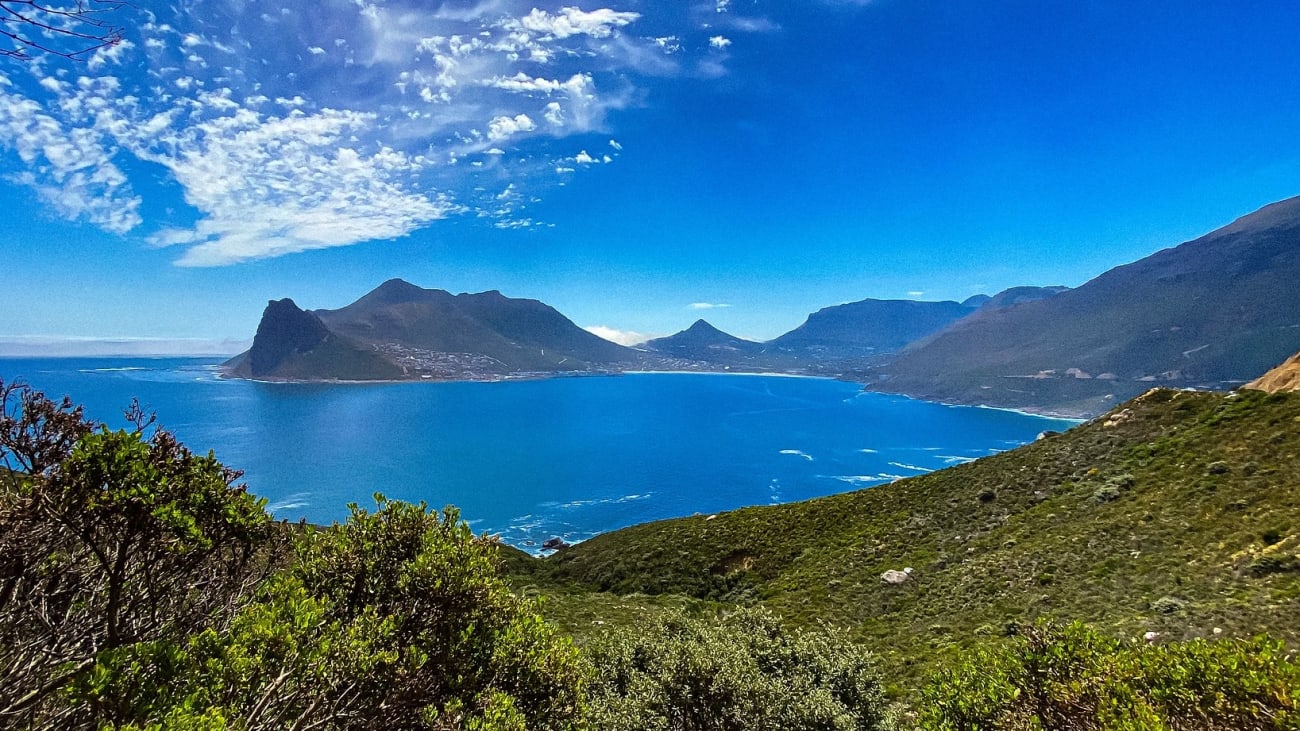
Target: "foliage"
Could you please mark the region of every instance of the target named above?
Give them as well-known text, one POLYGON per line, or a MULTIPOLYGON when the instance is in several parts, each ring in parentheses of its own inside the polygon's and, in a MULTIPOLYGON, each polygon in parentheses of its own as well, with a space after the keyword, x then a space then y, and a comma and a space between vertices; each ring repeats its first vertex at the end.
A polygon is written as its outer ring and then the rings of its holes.
POLYGON ((586 649, 594 677, 591 687, 592 725, 610 731, 795 731, 806 730, 864 731, 881 728, 884 711, 883 692, 871 656, 834 631, 787 631, 770 613, 753 609, 736 611, 720 620, 691 619, 680 613, 671 613, 643 626, 606 634, 586 649))
POLYGON ((1264 731, 1300 728, 1300 664, 1277 642, 1265 639, 1175 642, 1164 644, 1122 642, 1078 624, 1059 626, 1041 623, 1008 642, 981 647, 935 675, 921 697, 918 726, 925 731, 1036 731, 1040 729, 1070 729, 1106 731, 1231 731, 1249 728, 1264 731))
POLYGON ((496 731, 568 729, 582 725, 584 672, 573 646, 540 620, 531 602, 516 598, 499 576, 496 541, 475 537, 452 508, 442 514, 381 498, 373 514, 355 507, 346 523, 323 529, 277 525, 215 457, 193 455, 133 405, 126 415, 133 428, 121 431, 91 424, 67 398, 57 403, 24 386, 0 384, 0 708, 0 726, 39 729, 189 729, 376 728, 496 731))
POLYGON ((131 728, 200 727, 209 722, 240 729, 315 728, 538 730, 574 728, 582 716, 582 670, 570 642, 561 639, 497 578, 495 542, 475 537, 452 508, 439 517, 425 508, 380 499, 373 515, 354 506, 347 523, 302 535, 295 564, 266 583, 256 598, 237 615, 228 633, 207 630, 186 642, 142 645, 103 660, 75 691, 74 700, 83 704, 125 703, 140 722, 131 728))
POLYGON ((57 403, 22 385, 0 384, 0 459, 6 467, 0 485, 0 720, 35 728, 64 728, 114 716, 102 709, 72 708, 60 702, 59 693, 93 666, 98 657, 123 651, 135 643, 183 637, 205 626, 222 626, 254 581, 258 546, 266 546, 270 521, 259 501, 234 484, 240 474, 222 466, 211 456, 194 455, 134 406, 128 413, 132 431, 92 426, 67 399, 57 403))

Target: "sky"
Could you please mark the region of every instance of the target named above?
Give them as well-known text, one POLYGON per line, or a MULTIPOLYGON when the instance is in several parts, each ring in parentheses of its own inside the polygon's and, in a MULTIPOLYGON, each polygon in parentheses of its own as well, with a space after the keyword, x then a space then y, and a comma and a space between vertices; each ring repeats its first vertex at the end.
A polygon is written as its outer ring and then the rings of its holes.
POLYGON ((234 0, 140 1, 112 13, 126 40, 76 61, 50 55, 0 59, 0 346, 62 343, 63 352, 103 339, 163 350, 223 351, 248 341, 268 300, 288 297, 310 309, 342 307, 391 277, 453 292, 493 290, 548 302, 580 325, 622 342, 670 334, 701 318, 744 338, 769 339, 798 326, 812 310, 862 298, 958 300, 1019 285, 1079 285, 1103 271, 1208 232, 1265 204, 1300 194, 1300 9, 1293 0, 1093 1, 1045 3, 1034 0, 456 0, 287 0, 273 4, 234 0))

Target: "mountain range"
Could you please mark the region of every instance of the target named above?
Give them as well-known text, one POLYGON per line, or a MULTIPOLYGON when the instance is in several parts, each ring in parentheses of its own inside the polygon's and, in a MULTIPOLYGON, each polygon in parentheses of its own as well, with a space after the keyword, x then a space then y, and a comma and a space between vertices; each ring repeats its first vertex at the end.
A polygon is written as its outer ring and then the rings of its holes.
POLYGON ((763 344, 738 338, 700 320, 679 333, 629 348, 596 337, 541 301, 507 297, 496 291, 457 295, 393 279, 342 309, 308 311, 288 299, 269 302, 251 349, 226 364, 233 376, 285 380, 491 379, 636 370, 752 371, 831 376, 863 381, 869 389, 935 400, 1091 416, 1156 384, 1197 388, 1236 386, 1253 379, 1300 348, 1300 197, 1270 205, 1208 235, 1106 272, 1079 287, 1015 287, 991 296, 979 295, 957 303, 866 299, 819 309, 793 330, 763 344))
POLYGON ((1078 287, 1047 298, 979 312, 910 345, 873 375, 870 388, 936 400, 1025 408, 1051 407, 1077 413, 1095 414, 1156 384, 1197 388, 1232 388, 1256 377, 1300 349, 1300 201, 1300 196, 1268 206, 1205 236, 1111 270, 1078 287))

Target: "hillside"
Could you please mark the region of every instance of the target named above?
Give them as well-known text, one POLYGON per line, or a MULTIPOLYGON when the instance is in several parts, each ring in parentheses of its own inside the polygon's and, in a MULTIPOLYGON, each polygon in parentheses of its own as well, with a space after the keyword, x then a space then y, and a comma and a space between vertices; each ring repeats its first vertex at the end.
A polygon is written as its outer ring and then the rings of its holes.
POLYGON ((551 307, 535 300, 509 298, 496 291, 454 295, 442 290, 424 289, 394 278, 347 306, 336 310, 301 311, 290 299, 269 303, 250 351, 229 363, 235 376, 302 380, 485 379, 515 375, 619 370, 645 363, 648 356, 600 338, 580 328, 551 307))
POLYGON ((840 624, 881 653, 887 671, 905 687, 960 648, 1041 616, 1085 620, 1130 637, 1154 630, 1171 639, 1213 635, 1248 636, 1265 630, 1295 643, 1300 637, 1295 620, 1300 586, 1300 394, 1202 393, 1156 390, 1125 404, 1105 417, 1004 454, 871 489, 809 501, 640 525, 598 536, 539 562, 517 556, 511 562, 518 583, 550 597, 546 613, 581 638, 601 625, 638 622, 646 611, 700 601, 759 602, 798 624, 840 624), (885 583, 883 574, 914 569, 900 584, 885 583))
POLYGON ((1155 385, 1215 388, 1234 387, 1254 378, 1300 348, 1300 197, 1267 206, 1203 237, 1109 271, 1079 287, 1044 299, 993 311, 984 310, 910 346, 871 378, 872 389, 943 401, 1070 412, 1085 415, 1096 414, 1155 385))
POLYGON ((1258 390, 1272 393, 1290 391, 1300 391, 1300 352, 1279 366, 1269 371, 1259 378, 1243 386, 1244 389, 1258 390))

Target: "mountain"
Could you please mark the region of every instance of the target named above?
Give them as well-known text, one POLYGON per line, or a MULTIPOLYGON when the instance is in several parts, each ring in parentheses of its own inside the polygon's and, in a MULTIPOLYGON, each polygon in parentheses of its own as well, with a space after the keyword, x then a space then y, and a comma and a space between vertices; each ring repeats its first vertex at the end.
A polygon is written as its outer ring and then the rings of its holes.
POLYGON ((251 349, 231 362, 233 375, 307 380, 324 379, 366 380, 415 378, 476 379, 535 373, 616 370, 645 361, 644 355, 596 336, 580 328, 551 307, 535 300, 509 298, 496 291, 454 295, 442 290, 422 288, 394 278, 347 306, 336 310, 301 311, 290 299, 269 303, 251 349))
POLYGON ((1300 352, 1279 366, 1269 371, 1259 378, 1243 386, 1244 389, 1257 390, 1273 393, 1288 391, 1300 391, 1300 352))
POLYGON ((729 366, 751 365, 764 368, 768 361, 764 356, 767 347, 763 344, 739 338, 719 330, 701 318, 687 329, 670 336, 650 340, 640 345, 642 349, 685 360, 729 366))
POLYGON ((873 374, 870 388, 928 399, 1091 415, 1157 384, 1199 388, 1232 387, 1254 378, 1300 348, 1300 198, 1293 198, 1264 208, 1208 235, 1109 271, 1079 287, 1042 299, 994 310, 983 308, 976 314, 915 343, 873 374))
MULTIPOLYGON (((986 297, 978 306, 979 310, 986 311, 998 310, 1020 304, 1046 299, 1069 289, 1063 286, 1048 286, 1044 287, 1030 286, 1017 286, 1005 290, 991 297, 986 297)), ((963 301, 964 305, 971 302, 974 298, 963 301)))
POLYGON ((801 326, 767 343, 776 351, 816 358, 838 359, 880 355, 897 351, 909 343, 934 332, 973 312, 975 308, 953 301, 935 302, 866 299, 861 301, 823 308, 810 315, 801 326))
POLYGON ((606 626, 646 622, 647 615, 673 606, 712 612, 720 605, 760 603, 794 625, 843 627, 876 651, 886 673, 905 694, 928 671, 987 637, 1007 634, 1042 617, 1087 621, 1116 636, 1139 637, 1154 631, 1167 641, 1195 637, 1251 637, 1264 631, 1295 644, 1300 639, 1300 464, 1300 394, 1214 393, 1155 389, 1098 419, 1017 449, 878 487, 806 501, 648 523, 596 536, 541 560, 513 554, 509 564, 518 584, 547 597, 543 612, 581 639, 606 626))
POLYGON ((402 370, 367 347, 330 331, 315 314, 300 309, 291 298, 268 302, 250 349, 226 363, 228 373, 239 377, 300 380, 316 378, 325 372, 329 378, 344 380, 374 380, 399 378, 402 370))

